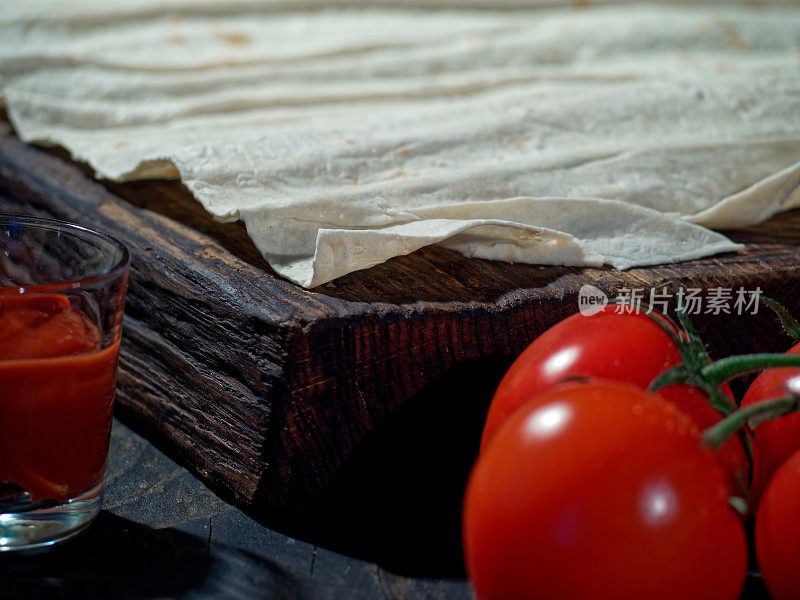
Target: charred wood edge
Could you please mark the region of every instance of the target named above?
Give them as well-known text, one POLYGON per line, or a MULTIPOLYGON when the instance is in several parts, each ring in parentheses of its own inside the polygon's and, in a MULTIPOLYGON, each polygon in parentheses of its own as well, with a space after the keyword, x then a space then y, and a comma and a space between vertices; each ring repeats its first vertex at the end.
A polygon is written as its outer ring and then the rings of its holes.
POLYGON ((202 478, 219 494, 243 507, 295 513, 324 500, 325 490, 338 468, 370 429, 453 365, 489 355, 515 356, 540 332, 577 309, 577 290, 587 282, 612 295, 621 287, 650 287, 671 279, 697 287, 733 286, 754 280, 773 289, 798 280, 797 250, 790 244, 755 247, 741 253, 675 265, 623 272, 600 269, 566 269, 556 272, 542 287, 512 289, 490 302, 448 302, 404 304, 349 302, 297 287, 231 255, 210 238, 151 211, 133 207, 88 178, 79 168, 18 141, 6 131, 0 133, 0 194, 6 198, 3 208, 73 220, 112 234, 128 244, 133 255, 118 392, 120 413, 202 478))

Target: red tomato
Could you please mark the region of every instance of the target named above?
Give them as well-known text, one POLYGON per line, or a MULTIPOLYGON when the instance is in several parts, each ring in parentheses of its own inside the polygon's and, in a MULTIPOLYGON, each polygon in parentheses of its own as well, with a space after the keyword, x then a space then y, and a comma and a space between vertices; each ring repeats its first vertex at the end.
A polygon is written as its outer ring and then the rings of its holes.
MULTIPOLYGON (((764 423, 755 428, 753 432, 755 454, 759 460, 754 464, 751 495, 753 505, 755 506, 773 474, 777 471, 781 464, 800 448, 800 413, 795 413, 764 423)), ((751 384, 742 401, 742 408, 766 400, 786 396, 787 392, 784 388, 784 382, 791 377, 800 375, 800 368, 779 368, 763 371, 751 384)), ((800 343, 788 350, 787 354, 800 354, 800 343)))
POLYGON ((755 527, 756 555, 763 578, 773 600, 797 600, 800 596, 800 515, 800 451, 794 453, 777 471, 767 485, 760 502, 756 516, 755 527))
MULTIPOLYGON (((641 312, 616 313, 615 308, 610 307, 591 316, 576 314, 556 324, 534 340, 512 365, 500 383, 491 403, 484 428, 481 444, 482 451, 498 428, 514 411, 533 397, 551 388, 566 378, 583 376, 631 384, 645 391, 660 373, 682 361, 678 348, 668 334, 653 319, 641 312)), ((661 389, 658 393, 691 417, 700 430, 712 426, 723 417, 710 404, 706 395, 696 387, 677 383, 661 389)), ((733 436, 717 453, 717 459, 729 475, 732 490, 739 492, 748 488, 750 465, 744 445, 738 436, 733 436)), ((728 396, 733 397, 727 385, 722 389, 728 396)))
POLYGON ((672 600, 679 598, 734 600, 740 592, 746 572, 747 554, 743 524, 729 505, 725 475, 712 455, 701 446, 699 432, 690 419, 671 404, 631 386, 610 382, 564 384, 534 399, 512 415, 477 459, 465 493, 463 535, 467 571, 479 600, 581 599, 608 600, 672 600))

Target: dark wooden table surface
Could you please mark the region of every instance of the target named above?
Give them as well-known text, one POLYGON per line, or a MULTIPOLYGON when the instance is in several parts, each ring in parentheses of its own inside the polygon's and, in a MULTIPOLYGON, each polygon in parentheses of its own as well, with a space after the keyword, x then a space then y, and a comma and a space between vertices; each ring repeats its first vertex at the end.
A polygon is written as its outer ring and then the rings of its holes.
POLYGON ((457 600, 473 598, 464 577, 415 577, 393 573, 373 562, 353 558, 270 529, 215 496, 200 481, 118 420, 113 430, 105 508, 89 530, 47 551, 0 554, 0 599, 163 599, 172 598, 211 599, 396 600, 457 600))
MULTIPOLYGON (((344 555, 308 540, 299 539, 267 527, 215 496, 204 484, 118 420, 113 430, 105 508, 89 530, 49 550, 32 552, 0 554, 0 599, 52 600, 63 599, 180 599, 383 600, 470 600, 474 598, 463 575, 448 574, 449 563, 427 562, 427 572, 407 560, 407 573, 399 573, 374 562, 344 555)), ((749 578, 743 600, 767 600, 759 579, 749 578)), ((424 557, 427 539, 417 537, 417 548, 424 557)), ((386 522, 395 522, 398 516, 387 511, 383 517, 386 522)), ((382 543, 393 547, 397 540, 387 536, 382 543)), ((385 523, 375 522, 375 530, 384 531, 385 523)))

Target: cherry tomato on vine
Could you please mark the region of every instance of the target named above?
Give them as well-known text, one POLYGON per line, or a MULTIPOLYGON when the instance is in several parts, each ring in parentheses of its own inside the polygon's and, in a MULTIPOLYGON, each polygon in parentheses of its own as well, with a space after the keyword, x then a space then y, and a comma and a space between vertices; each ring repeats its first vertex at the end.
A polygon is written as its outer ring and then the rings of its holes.
MULTIPOLYGON (((759 425, 753 430, 754 449, 757 460, 754 464, 751 495, 751 501, 755 506, 772 476, 791 455, 800 448, 800 413, 794 413, 759 425)), ((800 375, 800 368, 778 368, 765 370, 755 379, 748 389, 742 401, 742 408, 770 399, 788 395, 784 385, 787 379, 800 375)), ((788 350, 787 354, 800 355, 800 343, 788 350)))
MULTIPOLYGON (((531 398, 568 378, 583 376, 627 383, 646 390, 654 379, 666 370, 682 362, 680 351, 673 340, 654 319, 640 311, 617 311, 616 307, 609 307, 592 315, 575 314, 556 324, 534 340, 512 365, 500 383, 491 403, 484 427, 481 443, 482 451, 503 422, 518 408, 531 398)), ((710 404, 704 392, 690 385, 674 384, 660 389, 658 393, 691 417, 701 430, 718 422, 723 417, 710 404)), ((738 493, 748 488, 750 463, 741 438, 735 435, 716 452, 718 460, 729 475, 731 489, 738 493)), ((653 310, 652 316, 666 323, 664 316, 653 310)), ((730 390, 726 384, 721 390, 732 398, 730 390)))
POLYGON ((797 600, 800 596, 800 515, 800 451, 793 453, 774 474, 765 489, 756 514, 755 529, 756 555, 763 578, 773 600, 797 600))
POLYGON ((729 505, 727 478, 712 454, 701 446, 699 433, 692 420, 667 401, 629 385, 599 381, 563 384, 529 401, 506 421, 480 455, 471 473, 465 496, 463 531, 466 569, 480 600, 580 599, 649 600, 699 599, 708 600, 734 600, 740 592, 746 572, 747 554, 744 531, 740 518, 729 505))

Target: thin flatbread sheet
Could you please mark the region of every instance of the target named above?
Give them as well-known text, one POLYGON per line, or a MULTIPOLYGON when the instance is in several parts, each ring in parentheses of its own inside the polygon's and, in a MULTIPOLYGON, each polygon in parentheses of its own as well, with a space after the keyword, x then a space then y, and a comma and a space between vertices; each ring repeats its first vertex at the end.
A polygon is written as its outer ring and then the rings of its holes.
POLYGON ((244 219, 250 237, 278 273, 308 288, 431 244, 441 244, 473 257, 566 265, 611 265, 620 268, 685 260, 740 248, 714 229, 751 225, 800 204, 800 7, 781 1, 754 8, 738 2, 640 4, 604 2, 580 10, 560 1, 385 2, 272 0, 265 2, 42 0, 0 3, 0 91, 16 131, 25 141, 61 145, 107 179, 180 178, 207 210, 221 220, 244 219))

